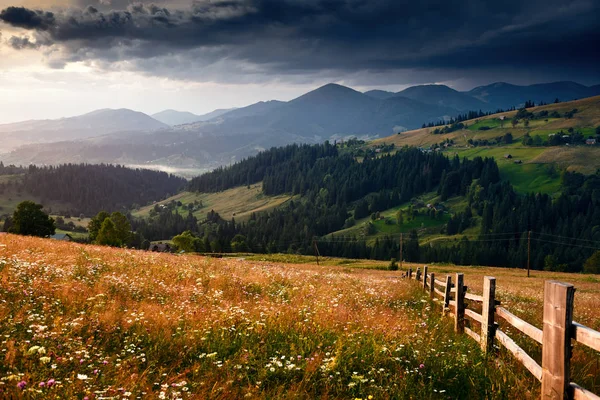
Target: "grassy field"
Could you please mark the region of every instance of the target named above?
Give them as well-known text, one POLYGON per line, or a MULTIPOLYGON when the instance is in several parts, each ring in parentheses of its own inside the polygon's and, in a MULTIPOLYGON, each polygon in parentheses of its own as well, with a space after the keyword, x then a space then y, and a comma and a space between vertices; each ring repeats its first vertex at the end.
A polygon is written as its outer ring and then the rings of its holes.
POLYGON ((560 177, 559 166, 552 168, 552 162, 547 163, 536 161, 548 150, 544 148, 534 147, 524 147, 515 145, 508 147, 478 147, 466 149, 455 149, 455 153, 462 157, 472 158, 477 156, 486 157, 493 157, 498 164, 502 179, 510 181, 517 191, 522 193, 535 192, 554 194, 560 190, 560 177), (509 159, 504 158, 506 154, 510 154, 513 158, 509 159), (516 159, 522 161, 522 164, 515 164, 516 159))
MULTIPOLYGON (((182 398, 357 399, 533 399, 539 394, 539 385, 507 355, 487 360, 472 339, 452 333, 452 320, 441 317, 440 310, 413 281, 400 279, 400 272, 370 270, 354 260, 328 259, 319 267, 299 257, 284 265, 285 256, 266 256, 262 259, 218 259, 150 253, 5 235, 0 237, 0 348, 3 360, 0 364, 0 398, 150 398, 169 399, 182 398)), ((497 274, 501 301, 517 313, 539 308, 539 288, 544 278, 555 276, 536 273, 530 281, 513 279, 523 271, 462 268, 468 285, 475 290, 482 274, 497 274)), ((561 280, 577 281, 575 319, 586 324, 598 320, 599 283, 587 276, 560 276, 561 280)), ((434 267, 437 273, 453 272, 455 267, 434 267)), ((574 377, 591 390, 590 381, 574 377)), ((369 269, 378 263, 368 262, 369 269)))
MULTIPOLYGON (((267 211, 283 204, 292 197, 286 195, 274 196, 267 196, 262 193, 262 183, 250 185, 249 188, 245 186, 231 189, 217 193, 199 193, 183 192, 156 204, 167 204, 173 201, 181 202, 182 206, 178 208, 179 212, 185 216, 187 213, 187 205, 196 202, 202 202, 203 207, 193 211, 193 214, 200 220, 204 219, 207 213, 213 210, 221 215, 222 218, 228 220, 233 217, 237 220, 247 220, 253 212, 267 211)), ((138 217, 146 217, 154 207, 154 204, 135 211, 131 214, 138 217)))
MULTIPOLYGON (((409 208, 409 203, 403 204, 399 206, 380 212, 380 214, 383 219, 372 221, 375 228, 375 232, 366 236, 368 243, 374 242, 376 238, 388 236, 399 236, 400 233, 407 233, 414 229, 418 231, 420 240, 427 241, 430 236, 438 236, 441 227, 448 222, 452 213, 464 211, 466 204, 466 199, 462 197, 455 197, 443 202, 449 212, 442 215, 434 219, 427 215, 423 214, 418 215, 409 220, 407 216, 409 208), (396 214, 398 210, 403 210, 404 220, 402 224, 397 224, 396 214)), ((326 235, 328 237, 337 236, 346 236, 365 237, 365 225, 371 221, 370 216, 356 221, 355 225, 326 235)), ((424 204, 439 202, 439 197, 436 192, 431 192, 420 196, 416 199, 424 204)), ((426 208, 420 208, 423 213, 426 208)))
POLYGON ((404 146, 427 147, 451 138, 456 144, 445 151, 450 156, 457 154, 462 157, 494 157, 498 162, 503 178, 508 180, 521 192, 539 191, 544 193, 553 194, 559 189, 559 177, 548 173, 549 169, 544 166, 553 165, 557 168, 589 174, 600 168, 600 147, 573 146, 547 147, 523 147, 520 143, 522 137, 527 133, 547 138, 549 134, 574 128, 587 136, 595 133, 595 127, 600 126, 600 96, 569 102, 536 107, 528 110, 535 113, 545 110, 551 113, 556 110, 562 114, 575 108, 579 111, 571 119, 555 118, 532 120, 527 128, 521 120, 514 128, 509 120, 517 112, 515 111, 488 116, 464 122, 468 126, 461 130, 437 136, 431 132, 437 128, 426 128, 402 133, 373 141, 368 145, 372 146, 394 143, 398 149, 404 146), (516 142, 510 145, 496 146, 472 147, 467 144, 468 140, 493 139, 510 132, 516 142), (511 162, 502 162, 503 155, 509 153, 515 158, 522 160, 524 164, 516 165, 511 162), (504 122, 499 119, 501 115, 507 118, 504 122), (489 130, 479 130, 486 126, 489 130))

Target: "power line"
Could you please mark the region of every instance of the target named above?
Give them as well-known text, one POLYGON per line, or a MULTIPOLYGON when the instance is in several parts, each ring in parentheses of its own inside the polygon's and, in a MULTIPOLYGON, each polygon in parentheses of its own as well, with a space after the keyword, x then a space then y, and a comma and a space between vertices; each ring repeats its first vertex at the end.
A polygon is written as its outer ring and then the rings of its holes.
POLYGON ((583 245, 568 243, 561 242, 555 241, 551 241, 538 238, 533 238, 533 240, 537 240, 537 241, 551 244, 555 244, 572 247, 587 248, 587 249, 600 250, 600 247, 585 246, 583 245))
POLYGON ((541 235, 548 236, 565 239, 578 241, 582 241, 591 243, 596 244, 600 246, 600 242, 598 241, 586 239, 584 239, 569 237, 558 235, 546 233, 543 233, 535 232, 541 235))

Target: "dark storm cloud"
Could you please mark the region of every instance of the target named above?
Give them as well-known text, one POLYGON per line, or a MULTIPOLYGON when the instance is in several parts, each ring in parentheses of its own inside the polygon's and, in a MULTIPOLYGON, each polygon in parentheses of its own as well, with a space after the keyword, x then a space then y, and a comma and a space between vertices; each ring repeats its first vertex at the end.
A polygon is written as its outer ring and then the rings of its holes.
POLYGON ((0 20, 4 21, 13 26, 26 29, 46 30, 55 23, 53 12, 46 12, 39 10, 32 10, 22 7, 8 7, 0 12, 0 20))
POLYGON ((420 2, 389 0, 200 0, 184 9, 144 3, 127 4, 126 0, 96 0, 89 6, 55 13, 11 7, 0 12, 0 20, 10 25, 35 31, 38 43, 59 45, 63 49, 61 62, 92 60, 107 64, 124 60, 149 73, 194 74, 199 68, 227 72, 227 68, 246 68, 245 73, 303 74, 328 70, 348 73, 392 71, 403 69, 439 70, 535 67, 566 71, 575 67, 597 75, 600 55, 596 48, 600 38, 600 4, 593 0, 578 0, 567 2, 560 0, 509 0, 501 2, 424 0, 420 2), (106 7, 122 7, 113 11, 106 7))

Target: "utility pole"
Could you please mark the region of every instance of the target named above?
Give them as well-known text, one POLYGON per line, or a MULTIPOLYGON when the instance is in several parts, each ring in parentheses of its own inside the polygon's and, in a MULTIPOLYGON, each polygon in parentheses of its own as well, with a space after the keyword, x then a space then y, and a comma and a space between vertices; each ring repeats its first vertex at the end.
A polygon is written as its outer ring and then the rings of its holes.
POLYGON ((527 277, 530 277, 530 245, 531 235, 531 231, 528 231, 528 252, 527 269, 527 277))
POLYGON ((401 233, 400 236, 400 270, 402 270, 403 264, 403 233, 401 233))

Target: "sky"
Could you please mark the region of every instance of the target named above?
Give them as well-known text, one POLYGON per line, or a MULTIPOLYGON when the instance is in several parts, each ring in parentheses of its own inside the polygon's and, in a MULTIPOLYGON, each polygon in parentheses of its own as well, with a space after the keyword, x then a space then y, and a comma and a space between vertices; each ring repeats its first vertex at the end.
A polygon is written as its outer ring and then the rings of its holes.
POLYGON ((349 86, 358 90, 379 89, 397 91, 413 85, 436 83, 463 90, 498 81, 523 84, 570 80, 587 85, 600 84, 600 17, 600 2, 596 0, 529 0, 484 1, 480 0, 215 0, 131 1, 125 0, 0 0, 0 123, 71 116, 102 108, 130 108, 151 114, 166 109, 184 110, 201 114, 220 108, 239 107, 263 100, 289 100, 330 81, 349 86))

